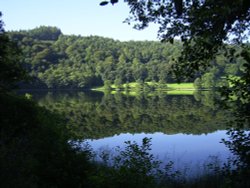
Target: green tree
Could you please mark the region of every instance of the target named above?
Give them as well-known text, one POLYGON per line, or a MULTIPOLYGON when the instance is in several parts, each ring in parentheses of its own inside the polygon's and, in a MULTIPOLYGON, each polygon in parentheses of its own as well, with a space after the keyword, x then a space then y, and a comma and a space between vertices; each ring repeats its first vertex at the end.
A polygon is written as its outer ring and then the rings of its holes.
MULTIPOLYGON (((250 134, 241 130, 246 126, 249 128, 250 116, 249 118, 250 96, 250 47, 248 41, 250 26, 250 0, 161 0, 157 1, 151 0, 125 0, 130 9, 130 17, 126 20, 128 23, 135 22, 134 27, 138 29, 145 29, 151 22, 159 24, 159 35, 161 40, 173 43, 175 37, 179 37, 183 43, 183 49, 180 56, 175 61, 179 62, 172 65, 173 71, 178 78, 185 76, 194 76, 205 72, 209 68, 213 66, 217 55, 222 54, 230 62, 240 56, 243 61, 242 66, 244 67, 239 77, 233 77, 230 81, 230 87, 224 87, 221 93, 226 99, 223 104, 228 108, 236 103, 234 111, 238 119, 231 124, 236 124, 239 129, 233 129, 228 132, 232 141, 226 142, 227 146, 231 149, 238 155, 238 159, 234 161, 234 165, 236 165, 237 169, 234 174, 235 179, 239 184, 240 187, 249 187, 249 180, 245 177, 250 175, 249 167, 250 161, 249 142, 244 142, 250 138, 250 134), (228 44, 238 45, 242 48, 240 52, 232 48, 228 48, 228 44)), ((215 81, 217 73, 207 72, 203 78, 207 87, 215 81)), ((235 67, 230 67, 227 71, 231 73, 235 71, 235 67)), ((109 1, 113 4, 118 2, 118 0, 109 1)), ((105 6, 109 2, 105 2, 100 4, 105 6)))
POLYGON ((122 82, 121 78, 116 78, 114 82, 115 87, 116 85, 117 90, 121 90, 122 88, 122 82))
MULTIPOLYGON (((123 2, 127 3, 130 9, 130 16, 125 20, 129 23, 133 22, 135 23, 134 27, 138 29, 143 29, 148 27, 149 23, 155 23, 159 24, 158 36, 163 41, 168 41, 173 43, 175 37, 179 37, 183 43, 183 49, 179 57, 174 59, 179 62, 172 65, 172 67, 178 79, 183 76, 194 76, 197 71, 204 72, 208 67, 212 65, 215 58, 218 52, 225 52, 225 56, 229 58, 236 55, 234 50, 226 48, 227 44, 224 42, 245 46, 244 43, 248 39, 247 32, 250 28, 250 0, 221 0, 217 1, 213 0, 206 0, 202 1, 196 0, 161 0, 157 1, 151 0, 131 0, 123 2)), ((112 3, 116 3, 119 1, 109 1, 112 3)), ((245 67, 249 67, 249 61, 245 67)), ((249 68, 246 72, 250 72, 249 68)), ((244 53, 247 53, 247 48, 244 53)), ((243 54, 237 54, 239 55, 244 56, 243 54)))
POLYGON ((57 40, 60 35, 62 34, 61 30, 55 27, 39 26, 41 27, 38 27, 30 31, 29 34, 32 38, 42 40, 57 40))
MULTIPOLYGON (((172 45, 167 43, 163 44, 159 42, 147 41, 140 42, 136 41, 121 42, 106 38, 93 36, 89 37, 73 36, 65 36, 61 33, 57 40, 43 40, 43 38, 32 38, 33 29, 25 31, 18 31, 9 32, 10 39, 16 41, 19 47, 22 51, 24 57, 22 61, 23 67, 35 78, 30 84, 26 84, 29 88, 34 87, 38 88, 42 86, 46 86, 52 88, 84 88, 102 85, 105 80, 111 80, 112 84, 117 79, 121 79, 122 83, 129 82, 133 82, 139 79, 150 82, 162 80, 168 83, 176 82, 177 78, 171 71, 173 66, 178 66, 178 62, 172 59, 177 59, 181 51, 181 44, 178 40, 172 45)), ((244 69, 245 60, 241 57, 228 59, 221 54, 213 61, 213 65, 207 70, 207 74, 211 72, 214 76, 216 83, 221 83, 220 77, 226 78, 230 73, 234 76, 240 76, 244 69)), ((198 77, 202 77, 202 73, 198 73, 194 78, 186 78, 181 80, 185 82, 192 82, 198 77)), ((240 54, 242 49, 229 44, 227 48, 240 54)))
POLYGON ((105 80, 104 83, 104 88, 106 91, 110 91, 112 89, 111 84, 113 83, 109 80, 105 80))
POLYGON ((211 89, 211 88, 215 87, 215 83, 216 85, 215 81, 214 74, 210 73, 205 73, 202 78, 201 81, 202 79, 202 87, 205 88, 211 89))
POLYGON ((11 42, 9 38, 5 33, 3 27, 3 22, 1 19, 2 15, 0 11, 0 90, 3 90, 10 89, 14 86, 19 82, 26 79, 27 77, 26 73, 22 67, 21 63, 20 62, 20 57, 21 53, 19 49, 16 44, 17 43, 11 42))
POLYGON ((0 110, 1 117, 0 120, 0 144, 0 162, 1 166, 0 187, 80 187, 86 185, 87 171, 92 170, 88 161, 88 154, 81 149, 75 144, 69 143, 70 137, 66 131, 66 127, 62 123, 62 119, 58 114, 52 113, 44 108, 40 107, 32 101, 23 97, 17 96, 10 92, 3 92, 2 89, 6 90, 11 88, 11 86, 19 81, 22 81, 25 76, 18 59, 18 49, 14 42, 10 41, 7 35, 5 35, 2 25, 2 21, 0 21, 0 110))
POLYGON ((202 89, 202 83, 201 78, 196 78, 194 82, 194 87, 197 89, 202 89))

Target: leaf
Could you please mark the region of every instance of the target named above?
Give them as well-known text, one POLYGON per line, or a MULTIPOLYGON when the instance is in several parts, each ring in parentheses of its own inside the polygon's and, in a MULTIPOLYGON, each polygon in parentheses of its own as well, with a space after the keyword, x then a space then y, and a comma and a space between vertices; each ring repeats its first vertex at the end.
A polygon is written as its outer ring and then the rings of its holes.
POLYGON ((181 0, 174 0, 174 3, 177 15, 180 16, 182 14, 183 10, 183 1, 181 0))
POLYGON ((174 39, 173 38, 169 38, 168 41, 169 42, 172 44, 174 43, 174 39))
POLYGON ((118 0, 111 0, 110 2, 111 2, 113 6, 115 3, 118 3, 118 0))
POLYGON ((108 4, 110 2, 106 1, 102 1, 100 4, 100 6, 104 6, 108 4))

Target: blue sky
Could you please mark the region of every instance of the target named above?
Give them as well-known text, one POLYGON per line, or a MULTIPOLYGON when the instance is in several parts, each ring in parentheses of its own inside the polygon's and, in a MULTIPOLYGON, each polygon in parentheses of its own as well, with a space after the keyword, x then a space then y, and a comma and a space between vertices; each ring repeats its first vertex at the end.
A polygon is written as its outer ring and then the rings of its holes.
POLYGON ((93 35, 97 35, 116 39, 124 41, 129 40, 157 40, 157 29, 155 26, 151 26, 147 29, 142 31, 138 31, 132 28, 132 26, 125 23, 122 23, 129 14, 129 9, 126 4, 124 4, 122 0, 117 4, 115 6, 109 5, 103 7, 98 4, 103 0, 0 0, 0 10, 3 14, 2 19, 5 24, 5 30, 7 31, 11 30, 30 29, 43 25, 48 26, 55 26, 61 29, 64 34, 72 34, 86 36, 93 35))

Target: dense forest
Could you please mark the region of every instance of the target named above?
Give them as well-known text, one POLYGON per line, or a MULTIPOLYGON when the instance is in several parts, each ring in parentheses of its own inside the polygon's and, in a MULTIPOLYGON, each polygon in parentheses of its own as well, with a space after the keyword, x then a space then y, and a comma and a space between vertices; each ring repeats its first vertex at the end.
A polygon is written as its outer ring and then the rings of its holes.
MULTIPOLYGON (((132 188, 187 187, 250 187, 250 151, 249 113, 250 105, 250 47, 249 43, 250 17, 250 0, 224 0, 215 1, 207 0, 200 1, 192 0, 150 0, 146 1, 130 0, 125 2, 129 5, 130 15, 125 21, 135 23, 134 27, 142 29, 148 26, 151 22, 160 24, 158 36, 163 40, 174 44, 145 41, 141 42, 122 42, 95 36, 86 37, 65 35, 56 27, 41 27, 26 31, 14 31, 6 33, 3 28, 4 24, 0 18, 0 135, 0 164, 1 168, 0 179, 0 187, 35 187, 39 188, 50 187, 132 188), (227 119, 229 140, 221 139, 234 156, 220 168, 217 160, 207 166, 211 172, 194 179, 189 179, 181 174, 173 172, 173 164, 170 160, 163 170, 158 168, 161 163, 150 152, 150 139, 144 138, 141 145, 128 141, 124 150, 119 150, 119 155, 113 159, 114 163, 110 167, 105 160, 106 154, 101 163, 93 161, 93 154, 90 147, 83 148, 77 140, 72 140, 71 133, 66 129, 73 123, 77 129, 99 137, 107 133, 114 123, 118 126, 125 121, 125 126, 122 131, 131 129, 127 123, 129 115, 135 132, 139 130, 136 123, 146 127, 148 132, 153 131, 155 126, 158 130, 165 129, 169 132, 176 132, 172 128, 156 123, 156 120, 162 121, 161 116, 167 116, 166 125, 176 121, 177 127, 188 133, 194 130, 198 135, 203 127, 209 132, 215 129, 210 123, 220 129, 224 127, 224 122, 217 126, 217 120, 227 119), (44 107, 31 100, 32 95, 16 96, 12 89, 16 84, 24 88, 42 88, 59 89, 88 88, 100 85, 120 84, 131 82, 143 83, 152 81, 166 83, 176 82, 177 80, 183 82, 193 82, 197 88, 212 88, 225 86, 217 103, 208 100, 210 94, 195 93, 195 100, 185 97, 181 100, 174 97, 152 96, 141 93, 135 97, 120 95, 119 90, 116 95, 104 95, 103 99, 94 103, 87 103, 84 95, 70 99, 63 95, 59 101, 50 96, 38 103, 44 107), (99 131, 97 135, 93 133, 88 123, 100 123, 107 127, 96 126, 99 131), (79 118, 86 124, 82 126, 73 118, 79 118), (142 104, 146 106, 142 111, 138 109, 142 104), (183 42, 173 41, 176 36, 183 42), (182 79, 182 75, 194 77, 182 79), (206 115, 208 111, 213 112, 211 116, 206 115), (194 110, 189 107, 194 102, 194 110), (225 110, 230 110, 229 114, 224 114, 225 110), (78 109, 85 110, 81 114, 78 109), (192 122, 186 120, 190 116, 192 122), (200 118, 205 125, 199 123, 200 118), (181 125, 187 123, 186 128, 181 125), (190 127, 199 125, 194 129, 190 127)), ((100 5, 115 4, 120 0, 101 1, 100 5)), ((34 19, 37 25, 38 20, 34 19)))
MULTIPOLYGON (((23 53, 22 64, 32 78, 29 84, 20 82, 20 86, 24 88, 40 88, 63 89, 73 89, 88 88, 96 86, 111 84, 119 85, 124 83, 135 82, 153 82, 170 83, 177 82, 177 80, 171 72, 171 67, 176 64, 175 59, 180 55, 182 47, 182 43, 176 40, 173 45, 169 43, 163 43, 152 41, 134 41, 122 42, 112 39, 95 36, 86 37, 71 35, 64 35, 59 28, 42 26, 31 30, 12 31, 8 33, 12 41, 17 42, 23 53)), ((227 84, 226 76, 231 75, 235 76, 239 75, 242 68, 242 61, 233 59, 228 60, 221 55, 216 57, 208 71, 204 74, 198 72, 194 78, 184 78, 178 81, 184 82, 194 82, 197 88, 208 88, 220 86, 227 84)), ((233 47, 229 46, 233 51, 238 50, 233 47)))

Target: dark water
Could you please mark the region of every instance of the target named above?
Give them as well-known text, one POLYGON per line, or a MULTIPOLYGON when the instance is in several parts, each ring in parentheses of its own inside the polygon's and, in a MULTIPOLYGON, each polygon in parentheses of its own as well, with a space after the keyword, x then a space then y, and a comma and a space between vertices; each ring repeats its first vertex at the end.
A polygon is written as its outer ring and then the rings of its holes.
POLYGON ((224 162, 231 155, 229 151, 221 141, 222 138, 227 138, 226 131, 226 124, 232 117, 230 113, 219 108, 216 103, 218 97, 216 94, 208 92, 195 93, 194 95, 174 95, 158 94, 148 95, 128 96, 121 94, 104 94, 96 92, 56 92, 38 91, 32 93, 34 100, 38 101, 39 105, 44 106, 50 110, 55 111, 63 115, 66 119, 68 128, 74 138, 83 140, 89 143, 96 152, 105 149, 111 150, 117 146, 124 147, 124 142, 129 140, 138 142, 140 144, 144 137, 152 138, 152 153, 163 161, 173 160, 176 169, 189 169, 191 172, 198 169, 202 171, 201 166, 210 162, 224 162))

